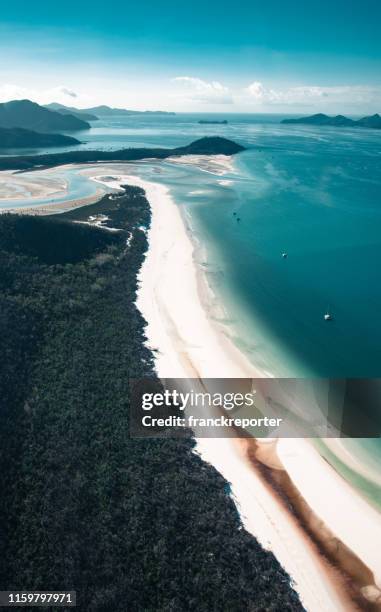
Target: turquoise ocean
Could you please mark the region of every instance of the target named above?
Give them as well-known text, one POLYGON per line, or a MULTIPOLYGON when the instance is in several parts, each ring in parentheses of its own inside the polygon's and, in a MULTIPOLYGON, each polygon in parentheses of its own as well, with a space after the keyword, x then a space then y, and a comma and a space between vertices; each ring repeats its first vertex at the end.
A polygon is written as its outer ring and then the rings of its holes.
MULTIPOLYGON (((93 123, 91 130, 75 134, 84 143, 77 148, 113 149, 142 146, 177 147, 207 135, 220 135, 244 145, 248 149, 235 157, 232 170, 221 176, 193 166, 161 162, 139 164, 140 177, 167 185, 200 246, 196 256, 226 313, 225 321, 236 344, 261 368, 281 377, 381 378, 381 131, 362 129, 282 125, 280 115, 190 114, 112 117, 93 123), (228 125, 200 125, 199 119, 228 120, 228 125), (334 318, 327 323, 323 318, 327 308, 334 318)), ((381 506, 381 443, 378 439, 342 440, 343 447, 357 460, 360 470, 320 442, 319 450, 340 473, 374 504, 381 506)), ((94 184, 69 172, 69 191, 82 197, 94 191, 94 184)), ((22 153, 37 153, 35 148, 22 153)), ((380 410, 381 398, 375 409, 380 410)))

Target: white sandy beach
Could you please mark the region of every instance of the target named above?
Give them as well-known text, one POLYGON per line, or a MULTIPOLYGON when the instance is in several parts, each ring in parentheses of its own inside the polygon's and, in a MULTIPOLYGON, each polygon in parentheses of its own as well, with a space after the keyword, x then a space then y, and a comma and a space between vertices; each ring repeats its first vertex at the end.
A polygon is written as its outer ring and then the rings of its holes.
MULTIPOLYGON (((150 348, 155 350, 157 371, 161 378, 247 378, 269 376, 270 372, 258 371, 235 346, 223 326, 216 322, 216 312, 220 307, 195 259, 196 248, 178 208, 165 186, 143 180, 133 172, 133 165, 117 163, 85 167, 86 175, 109 187, 117 188, 121 184, 137 185, 145 189, 152 211, 152 223, 149 232, 149 250, 139 276, 138 307, 148 323, 146 331, 150 348)), ((340 573, 325 557, 308 535, 299 520, 295 518, 249 458, 247 444, 237 439, 204 439, 198 439, 197 450, 205 460, 214 465, 232 485, 232 492, 246 527, 266 547, 271 549, 292 578, 306 608, 312 612, 345 612, 361 609, 352 600, 340 573)), ((379 544, 381 540, 381 518, 334 470, 307 441, 285 439, 270 447, 262 444, 262 461, 287 474, 305 501, 304 508, 311 529, 315 528, 327 545, 333 542, 336 548, 343 548, 342 556, 347 559, 346 546, 368 570, 362 573, 370 580, 362 585, 362 594, 370 601, 381 600, 381 593, 375 585, 381 586, 379 544)), ((86 204, 76 201, 76 206, 86 204)))
MULTIPOLYGON (((152 208, 152 225, 149 235, 149 251, 140 274, 140 288, 137 305, 148 322, 147 333, 150 346, 157 350, 157 367, 160 377, 259 377, 266 374, 255 369, 208 316, 207 288, 194 261, 194 249, 179 211, 165 187, 129 176, 127 182, 144 187, 152 208)), ((315 612, 357 609, 349 600, 339 573, 324 559, 296 521, 283 507, 247 461, 239 445, 232 439, 203 439, 198 440, 197 448, 202 457, 217 467, 232 485, 233 494, 240 509, 246 526, 263 544, 271 549, 292 577, 307 609, 315 612)), ((348 486, 305 440, 279 440, 278 448, 279 458, 296 486, 318 517, 327 527, 327 537, 332 539, 332 534, 354 552, 376 576, 381 565, 377 543, 381 541, 381 517, 348 486), (353 528, 360 522, 364 525, 364 529, 353 528)), ((362 590, 373 601, 379 598, 380 593, 373 583, 362 590)), ((374 580, 379 584, 379 576, 374 580)))

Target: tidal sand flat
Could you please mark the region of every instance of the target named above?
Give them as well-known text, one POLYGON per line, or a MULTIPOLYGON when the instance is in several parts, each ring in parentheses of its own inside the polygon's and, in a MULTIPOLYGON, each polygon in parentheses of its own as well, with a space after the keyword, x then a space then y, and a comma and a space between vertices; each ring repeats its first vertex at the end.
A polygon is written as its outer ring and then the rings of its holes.
POLYGON ((203 155, 186 155, 188 156, 169 157, 167 161, 177 164, 196 166, 202 170, 218 175, 223 175, 228 171, 234 171, 233 159, 232 156, 220 155, 207 156, 203 155))
POLYGON ((44 171, 42 176, 37 172, 31 174, 21 173, 16 173, 12 171, 2 171, 0 174, 0 200, 14 200, 27 199, 28 201, 36 199, 38 200, 51 197, 52 198, 57 194, 61 194, 67 191, 67 181, 56 176, 49 177, 48 171, 44 171))
POLYGON ((57 168, 50 168, 38 169, 28 172, 0 171, 0 211, 16 212, 20 214, 49 214, 53 211, 60 212, 70 209, 74 206, 79 206, 97 201, 105 193, 102 184, 95 186, 92 182, 82 180, 79 168, 71 164, 57 168))

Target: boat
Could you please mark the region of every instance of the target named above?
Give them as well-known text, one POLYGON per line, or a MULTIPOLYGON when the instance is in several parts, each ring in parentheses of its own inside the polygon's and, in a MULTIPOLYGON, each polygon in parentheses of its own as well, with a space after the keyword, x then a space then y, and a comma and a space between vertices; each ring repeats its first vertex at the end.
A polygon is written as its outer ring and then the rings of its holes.
POLYGON ((287 252, 283 252, 282 254, 282 258, 287 258, 288 257, 288 253, 287 252))
POLYGON ((329 309, 329 307, 324 315, 324 319, 325 321, 329 321, 333 319, 333 317, 330 312, 329 309))
POLYGON ((201 124, 207 125, 210 124, 217 124, 224 125, 228 124, 228 121, 226 120, 199 120, 198 123, 201 124))

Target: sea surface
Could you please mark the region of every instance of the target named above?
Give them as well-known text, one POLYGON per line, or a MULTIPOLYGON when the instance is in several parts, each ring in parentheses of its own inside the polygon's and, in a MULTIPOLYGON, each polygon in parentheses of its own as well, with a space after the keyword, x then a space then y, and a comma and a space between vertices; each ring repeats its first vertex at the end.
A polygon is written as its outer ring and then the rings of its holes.
MULTIPOLYGON (((116 117, 92 123, 92 129, 75 134, 83 143, 76 148, 113 150, 127 147, 148 146, 177 147, 206 135, 219 135, 237 141, 248 149, 235 157, 233 170, 221 177, 192 166, 161 162, 144 163, 134 166, 143 178, 167 184, 193 232, 198 245, 197 260, 203 268, 216 295, 226 309, 225 323, 234 341, 256 365, 276 376, 346 378, 381 377, 381 131, 363 129, 282 125, 280 115, 214 115, 204 114, 116 117), (228 125, 199 125, 199 119, 226 119, 228 125), (323 320, 327 310, 333 315, 330 322, 323 320)), ((375 476, 381 457, 381 441, 374 439, 342 443, 364 468, 359 470, 344 460, 343 455, 321 445, 320 450, 339 472, 376 504, 381 504, 381 484, 375 476)), ((70 176, 71 185, 82 195, 90 186, 80 185, 78 177, 70 176)), ((381 399, 373 408, 380 411, 381 399)), ((29 149, 21 153, 37 153, 29 149)))

